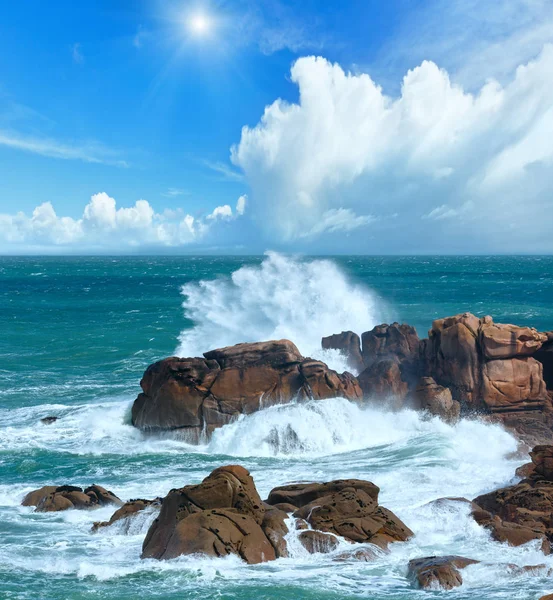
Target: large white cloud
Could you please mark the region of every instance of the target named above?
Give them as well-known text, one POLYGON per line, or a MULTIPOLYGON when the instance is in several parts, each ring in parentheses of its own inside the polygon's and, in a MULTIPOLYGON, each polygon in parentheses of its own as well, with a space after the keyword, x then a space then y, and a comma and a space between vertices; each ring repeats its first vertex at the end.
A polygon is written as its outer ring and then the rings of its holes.
POLYGON ((234 220, 243 214, 243 200, 239 198, 235 214, 229 205, 218 206, 204 218, 194 217, 180 209, 156 213, 147 200, 138 200, 133 206, 117 208, 115 199, 103 192, 92 196, 79 219, 58 215, 50 201, 36 207, 30 215, 20 212, 16 214, 0 214, 0 249, 7 250, 59 247, 92 250, 96 249, 121 251, 127 248, 154 247, 175 247, 205 240, 209 231, 217 222, 234 220))
MULTIPOLYGON (((288 103, 280 99, 268 106, 256 127, 243 127, 240 142, 231 151, 232 162, 243 169, 251 189, 249 212, 273 239, 293 241, 319 234, 357 229, 369 231, 376 246, 369 249, 385 251, 381 243, 392 236, 391 244, 403 249, 399 240, 432 229, 435 243, 427 236, 417 244, 422 250, 447 250, 542 251, 553 250, 552 218, 553 182, 553 45, 545 45, 539 55, 526 65, 519 66, 504 86, 491 79, 476 93, 469 93, 451 81, 447 72, 428 60, 405 75, 400 97, 388 98, 368 74, 352 74, 320 57, 303 57, 292 66, 291 79, 299 88, 299 103, 288 103)), ((366 249, 358 238, 358 249, 366 249)))

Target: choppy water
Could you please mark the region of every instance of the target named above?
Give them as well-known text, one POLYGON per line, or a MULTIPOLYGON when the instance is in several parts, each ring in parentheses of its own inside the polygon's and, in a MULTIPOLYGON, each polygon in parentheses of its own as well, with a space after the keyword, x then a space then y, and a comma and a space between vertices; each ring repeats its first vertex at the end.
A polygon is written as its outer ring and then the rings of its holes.
MULTIPOLYGON (((429 501, 442 496, 473 496, 509 482, 521 460, 511 457, 516 442, 498 427, 467 420, 453 427, 408 411, 393 415, 373 410, 361 410, 341 399, 268 409, 218 430, 208 446, 194 448, 176 440, 146 438, 128 424, 128 413, 144 368, 154 360, 174 353, 193 354, 222 344, 289 336, 305 354, 318 355, 319 337, 349 328, 361 332, 383 321, 396 319, 412 323, 423 335, 433 319, 466 310, 544 329, 553 329, 553 259, 544 257, 480 258, 343 258, 290 260, 276 255, 268 257, 148 258, 0 258, 0 598, 135 598, 308 599, 515 598, 532 600, 553 589, 553 581, 543 576, 517 575, 504 566, 474 565, 464 571, 465 585, 451 592, 421 592, 406 579, 407 560, 421 555, 455 553, 491 562, 553 565, 535 546, 512 549, 492 541, 468 516, 464 505, 426 506, 429 501), (410 543, 392 545, 392 552, 373 563, 333 562, 331 555, 308 556, 292 542, 293 558, 250 567, 233 558, 226 560, 183 558, 165 562, 139 560, 141 543, 153 514, 142 514, 127 531, 123 525, 92 536, 91 522, 108 518, 113 510, 36 514, 18 505, 26 491, 48 484, 105 485, 123 498, 163 496, 170 488, 200 481, 217 465, 240 462, 252 472, 262 496, 274 486, 295 480, 355 477, 369 479, 381 487, 381 504, 395 511, 417 534, 410 543), (41 425, 39 418, 53 414, 62 418, 51 426, 41 425)), ((338 368, 341 361, 335 354, 324 357, 338 368)))

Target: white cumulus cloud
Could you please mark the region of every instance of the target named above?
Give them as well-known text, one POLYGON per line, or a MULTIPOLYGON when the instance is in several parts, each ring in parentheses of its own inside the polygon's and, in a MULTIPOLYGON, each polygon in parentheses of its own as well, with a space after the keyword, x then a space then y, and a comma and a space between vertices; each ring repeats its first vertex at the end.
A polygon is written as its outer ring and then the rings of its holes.
MULTIPOLYGON (((451 80, 447 72, 431 61, 425 61, 404 76, 400 97, 388 97, 367 73, 352 74, 320 57, 299 58, 291 69, 291 79, 299 88, 299 102, 290 104, 280 99, 268 106, 256 127, 243 127, 240 142, 231 149, 231 160, 243 170, 251 189, 249 211, 271 238, 286 241, 359 229, 370 231, 375 247, 358 249, 387 251, 381 243, 398 244, 401 238, 424 233, 431 220, 440 221, 433 241, 465 240, 471 251, 478 247, 501 251, 528 250, 528 232, 519 227, 522 219, 532 223, 532 250, 553 250, 551 207, 553 196, 553 45, 546 44, 535 59, 517 68, 505 85, 491 79, 473 94, 451 80), (388 216, 398 213, 392 227, 396 237, 390 238, 391 224, 388 216), (480 232, 487 236, 473 239, 480 232)), ((416 246, 433 248, 427 236, 416 246)))
POLYGON ((101 192, 92 196, 89 203, 84 207, 82 217, 77 219, 66 216, 58 216, 51 202, 45 202, 35 208, 30 216, 23 212, 12 214, 0 214, 0 249, 13 251, 17 249, 41 248, 46 250, 53 247, 71 248, 78 250, 112 249, 118 251, 143 247, 174 247, 201 241, 207 238, 210 229, 217 222, 236 218, 242 214, 237 212, 234 216, 229 205, 217 206, 206 218, 197 218, 179 209, 156 213, 147 200, 139 199, 133 206, 117 208, 116 201, 105 192, 101 192))

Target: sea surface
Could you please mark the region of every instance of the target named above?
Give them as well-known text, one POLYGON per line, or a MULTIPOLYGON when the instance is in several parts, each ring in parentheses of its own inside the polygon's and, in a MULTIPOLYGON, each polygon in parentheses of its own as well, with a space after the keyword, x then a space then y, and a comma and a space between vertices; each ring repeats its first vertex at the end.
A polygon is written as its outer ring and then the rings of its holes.
POLYGON ((553 564, 553 558, 544 557, 534 544, 514 549, 490 540, 461 504, 427 505, 434 499, 446 496, 472 497, 512 482, 515 468, 526 460, 515 453, 516 441, 499 427, 467 419, 453 427, 407 410, 397 413, 361 408, 340 399, 269 408, 221 428, 207 444, 193 447, 170 437, 159 438, 143 435, 130 425, 129 414, 144 369, 153 361, 171 355, 197 355, 212 348, 244 341, 291 338, 306 356, 320 357, 336 368, 344 368, 344 360, 335 353, 321 353, 320 337, 345 330, 366 331, 378 324, 396 320, 413 324, 424 337, 433 319, 469 310, 481 316, 491 314, 496 320, 553 330, 553 257, 291 257, 271 253, 260 257, 0 257, 0 599, 121 599, 328 600, 347 599, 400 600, 424 598, 535 600, 553 589, 551 576, 520 574, 507 565, 553 564), (275 486, 294 481, 356 477, 371 480, 381 488, 380 503, 398 514, 417 535, 409 542, 394 545, 375 562, 334 562, 331 555, 307 555, 290 535, 291 558, 251 567, 236 559, 186 557, 164 562, 140 559, 142 539, 156 514, 145 512, 133 521, 91 534, 92 522, 109 518, 112 509, 40 514, 19 505, 26 492, 47 484, 103 485, 124 499, 164 495, 172 488, 200 481, 217 466, 239 462, 250 470, 263 497, 275 486), (454 553, 485 561, 463 570, 464 586, 450 592, 417 590, 407 576, 407 562, 415 557, 454 553), (40 418, 51 415, 60 417, 53 425, 42 425, 40 418))

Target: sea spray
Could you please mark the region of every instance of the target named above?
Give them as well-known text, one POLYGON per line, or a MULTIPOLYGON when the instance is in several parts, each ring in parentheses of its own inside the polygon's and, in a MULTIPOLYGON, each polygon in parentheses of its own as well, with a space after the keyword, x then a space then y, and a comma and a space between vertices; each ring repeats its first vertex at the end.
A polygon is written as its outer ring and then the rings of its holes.
POLYGON ((388 310, 382 300, 368 288, 351 282, 335 262, 327 260, 302 260, 269 252, 259 266, 242 266, 229 277, 188 283, 181 288, 185 298, 183 305, 186 317, 195 323, 193 328, 183 330, 179 337, 180 343, 176 353, 181 356, 199 356, 207 350, 243 342, 252 342, 286 338, 293 341, 304 356, 325 358, 332 367, 342 370, 346 368, 345 360, 335 352, 322 353, 321 337, 350 329, 359 333, 370 329, 385 320, 388 310))

